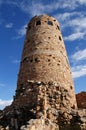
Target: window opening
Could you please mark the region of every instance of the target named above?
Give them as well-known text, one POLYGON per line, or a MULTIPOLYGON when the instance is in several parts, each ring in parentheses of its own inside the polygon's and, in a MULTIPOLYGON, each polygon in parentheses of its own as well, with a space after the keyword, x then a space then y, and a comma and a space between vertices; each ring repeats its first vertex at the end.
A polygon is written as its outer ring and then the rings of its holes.
POLYGON ((48 59, 48 62, 50 62, 50 59, 48 59))
POLYGON ((41 25, 41 23, 42 22, 38 21, 37 20, 36 25, 41 25))
POLYGON ((28 29, 31 29, 31 26, 28 26, 28 29))
POLYGON ((35 58, 35 62, 39 62, 39 59, 37 58, 35 58))
POLYGON ((53 25, 52 21, 48 21, 48 25, 54 26, 53 25))
POLYGON ((42 32, 43 35, 45 32, 42 32))
POLYGON ((56 91, 57 90, 61 89, 58 87, 60 86, 56 87, 56 91))
POLYGON ((24 58, 23 61, 24 63, 26 60, 26 58, 24 58))
POLYGON ((62 36, 59 36, 59 40, 62 40, 61 37, 62 36))
POLYGON ((53 55, 48 55, 51 56, 53 55))
POLYGON ((52 58, 55 59, 55 57, 52 58))
POLYGON ((72 85, 71 87, 70 85, 70 89, 73 89, 72 85))
POLYGON ((26 60, 27 61, 30 59, 27 57, 26 60))
POLYGON ((61 63, 56 64, 59 66, 60 64, 61 63))
POLYGON ((59 26, 57 25, 58 30, 60 30, 59 26))
POLYGON ((33 61, 31 58, 30 62, 32 63, 33 61))
POLYGON ((27 57, 23 59, 23 62, 28 61, 30 59, 27 57))

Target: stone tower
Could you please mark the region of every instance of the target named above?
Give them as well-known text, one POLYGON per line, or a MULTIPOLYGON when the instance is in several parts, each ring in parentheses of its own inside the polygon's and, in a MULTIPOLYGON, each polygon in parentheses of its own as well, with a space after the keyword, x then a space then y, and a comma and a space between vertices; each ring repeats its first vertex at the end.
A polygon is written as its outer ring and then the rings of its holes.
POLYGON ((55 111, 57 111, 62 108, 63 109, 75 109, 77 108, 75 96, 74 92, 74 88, 71 71, 70 68, 66 51, 61 33, 58 21, 52 17, 47 15, 40 15, 42 16, 37 16, 33 17, 28 25, 27 30, 24 47, 22 55, 19 73, 18 78, 16 94, 14 98, 13 104, 19 106, 29 106, 29 110, 35 113, 36 117, 36 118, 40 118, 42 116, 46 117, 54 121, 56 121, 56 119, 57 115, 55 115, 55 111))
POLYGON ((26 36, 24 47, 21 60, 20 68, 18 78, 16 93, 14 97, 14 99, 11 105, 7 107, 2 111, 0 111, 0 130, 2 129, 15 130, 86 130, 86 109, 82 110, 77 108, 77 105, 74 92, 74 88, 71 71, 70 68, 66 51, 62 37, 60 29, 59 24, 56 19, 50 16, 46 15, 40 15, 42 16, 37 16, 33 17, 27 27, 27 31, 26 36))

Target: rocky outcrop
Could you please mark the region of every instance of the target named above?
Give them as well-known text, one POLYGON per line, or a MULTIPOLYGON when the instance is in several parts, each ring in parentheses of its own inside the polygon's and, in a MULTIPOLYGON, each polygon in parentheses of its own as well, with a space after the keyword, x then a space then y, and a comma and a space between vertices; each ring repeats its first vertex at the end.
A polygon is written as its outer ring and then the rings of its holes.
POLYGON ((62 108, 56 111, 55 112, 53 108, 52 110, 53 114, 57 115, 57 119, 55 123, 54 121, 56 120, 52 117, 53 118, 52 122, 51 119, 47 118, 46 119, 43 115, 39 118, 34 117, 36 116, 32 116, 28 109, 28 108, 24 107, 26 108, 19 108, 21 109, 15 108, 17 109, 11 108, 10 110, 10 107, 8 112, 8 109, 5 109, 2 113, 0 117, 0 130, 86 130, 86 109, 78 110, 71 109, 71 110, 66 109, 62 108), (23 110, 24 109, 26 110, 23 110))
POLYGON ((34 119, 36 120, 30 119, 32 120, 28 121, 26 126, 22 126, 21 129, 22 130, 59 130, 59 126, 53 123, 48 119, 41 118, 39 119, 34 119))
POLYGON ((58 111, 57 114, 58 123, 52 122, 47 118, 42 117, 39 119, 32 119, 26 123, 28 124, 23 126, 22 125, 21 130, 86 130, 86 111, 85 109, 81 110, 74 110, 72 109, 71 111, 62 109, 58 111))
POLYGON ((76 96, 77 104, 78 108, 82 108, 86 109, 86 92, 80 92, 82 93, 76 94, 76 96))

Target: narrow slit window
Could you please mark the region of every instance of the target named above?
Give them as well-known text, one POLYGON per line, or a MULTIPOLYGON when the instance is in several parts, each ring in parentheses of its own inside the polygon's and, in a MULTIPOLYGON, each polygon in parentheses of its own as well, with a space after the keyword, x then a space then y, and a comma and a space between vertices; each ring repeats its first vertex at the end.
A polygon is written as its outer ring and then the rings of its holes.
POLYGON ((60 35, 59 38, 60 42, 62 39, 60 35))
POLYGON ((70 89, 73 89, 72 85, 71 87, 70 85, 70 89))
POLYGON ((28 29, 31 29, 31 26, 29 24, 28 29))
POLYGON ((60 30, 60 27, 57 25, 58 30, 60 30))
POLYGON ((37 20, 36 25, 41 25, 41 23, 42 22, 38 21, 37 20))
POLYGON ((48 25, 49 25, 53 26, 53 22, 52 21, 48 21, 48 25))

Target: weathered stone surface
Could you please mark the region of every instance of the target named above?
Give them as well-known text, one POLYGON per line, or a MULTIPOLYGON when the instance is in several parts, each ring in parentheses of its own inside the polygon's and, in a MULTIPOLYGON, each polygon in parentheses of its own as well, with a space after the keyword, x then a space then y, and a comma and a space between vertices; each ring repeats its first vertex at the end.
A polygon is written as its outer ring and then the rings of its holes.
POLYGON ((33 119, 28 122, 27 126, 23 126, 22 125, 21 130, 59 130, 59 126, 57 125, 56 127, 56 124, 50 123, 52 122, 48 119, 44 119, 40 118, 42 119, 37 119, 33 120, 33 119))

